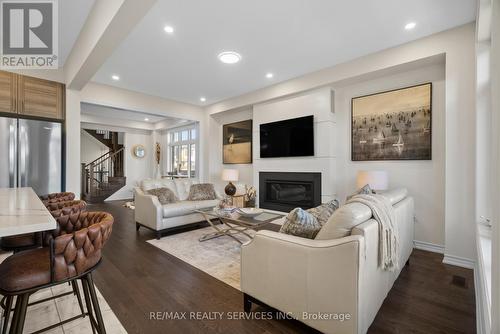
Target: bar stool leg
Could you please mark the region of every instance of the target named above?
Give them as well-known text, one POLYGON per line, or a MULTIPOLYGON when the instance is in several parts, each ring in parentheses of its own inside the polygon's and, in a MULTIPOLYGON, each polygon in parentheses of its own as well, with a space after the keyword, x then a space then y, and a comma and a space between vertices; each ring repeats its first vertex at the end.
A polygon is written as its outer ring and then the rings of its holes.
POLYGON ((77 298, 80 309, 82 314, 85 314, 80 291, 78 285, 77 280, 72 280, 71 283, 73 290, 73 291, 77 298))
POLYGON ((95 334, 95 325, 96 323, 94 318, 90 296, 86 283, 81 278, 84 295, 87 312, 89 316, 89 321, 90 321, 93 334, 95 334))
POLYGON ((18 334, 22 334, 23 332, 26 315, 27 308, 29 299, 29 293, 26 293, 18 297, 19 300, 16 303, 16 307, 19 302, 20 306, 18 310, 19 310, 19 314, 16 323, 15 331, 14 333, 18 334))
POLYGON ((85 279, 89 288, 90 294, 92 301, 93 308, 97 319, 98 326, 98 330, 99 334, 106 334, 106 332, 101 312, 99 305, 97 296, 91 273, 89 273, 86 277, 85 279))
POLYGON ((3 318, 2 334, 6 334, 7 333, 8 325, 10 317, 10 314, 13 302, 14 296, 6 296, 5 311, 4 309, 3 318))
POLYGON ((17 295, 16 300, 16 305, 14 311, 13 318, 10 326, 9 333, 12 334, 22 334, 26 313, 27 306, 29 297, 29 294, 25 294, 21 295, 17 295))
POLYGON ((9 333, 12 334, 16 333, 16 327, 18 323, 18 321, 20 310, 19 310, 21 306, 21 299, 19 295, 17 296, 15 296, 16 301, 12 319, 9 329, 9 333))

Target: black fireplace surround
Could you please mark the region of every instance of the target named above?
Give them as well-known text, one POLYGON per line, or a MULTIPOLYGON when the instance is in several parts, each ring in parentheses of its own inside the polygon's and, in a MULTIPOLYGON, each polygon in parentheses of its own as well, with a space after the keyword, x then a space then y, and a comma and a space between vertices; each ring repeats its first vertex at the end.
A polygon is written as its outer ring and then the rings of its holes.
POLYGON ((308 209, 317 206, 321 204, 321 173, 276 172, 259 172, 259 208, 274 210, 284 212, 288 212, 297 207, 308 209))

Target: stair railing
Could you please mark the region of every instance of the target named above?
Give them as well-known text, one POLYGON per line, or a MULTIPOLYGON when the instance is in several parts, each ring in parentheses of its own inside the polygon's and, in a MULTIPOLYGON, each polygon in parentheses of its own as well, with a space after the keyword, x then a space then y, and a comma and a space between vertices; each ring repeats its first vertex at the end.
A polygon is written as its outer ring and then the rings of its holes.
POLYGON ((82 181, 82 193, 84 197, 102 196, 109 187, 109 179, 115 177, 123 177, 124 148, 121 148, 115 152, 111 151, 104 154, 88 164, 82 163, 81 179, 82 181))

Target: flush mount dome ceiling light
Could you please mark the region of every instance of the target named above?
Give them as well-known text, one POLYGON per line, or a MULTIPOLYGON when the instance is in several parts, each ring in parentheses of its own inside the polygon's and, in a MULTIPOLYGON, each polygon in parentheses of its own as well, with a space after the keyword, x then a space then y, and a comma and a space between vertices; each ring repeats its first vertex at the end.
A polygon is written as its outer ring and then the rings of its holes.
POLYGON ((236 52, 232 51, 226 51, 219 54, 218 57, 220 61, 226 64, 233 64, 238 63, 241 59, 241 55, 236 52))
POLYGON ((416 24, 415 22, 410 22, 406 24, 404 28, 406 29, 404 30, 411 30, 415 28, 416 24))
POLYGON ((174 28, 171 26, 165 26, 164 29, 165 32, 169 34, 172 34, 174 32, 174 28))
POLYGON ((120 79, 120 77, 119 76, 115 74, 116 75, 112 75, 111 78, 115 81, 121 80, 120 79))

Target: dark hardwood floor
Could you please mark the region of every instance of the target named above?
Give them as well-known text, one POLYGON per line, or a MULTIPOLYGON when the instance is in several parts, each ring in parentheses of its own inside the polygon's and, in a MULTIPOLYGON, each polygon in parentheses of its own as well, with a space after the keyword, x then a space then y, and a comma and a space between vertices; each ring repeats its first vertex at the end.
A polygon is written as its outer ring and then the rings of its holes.
MULTIPOLYGON (((316 332, 297 321, 283 320, 215 320, 211 319, 191 320, 150 320, 150 312, 243 312, 241 292, 145 242, 156 237, 152 231, 143 228, 136 234, 132 210, 122 207, 123 202, 90 205, 89 210, 110 212, 115 218, 112 236, 105 247, 103 263, 94 274, 95 283, 125 328, 130 333, 304 333, 316 332)), ((410 266, 405 267, 385 301, 368 333, 475 333, 475 309, 473 271, 443 264, 442 255, 415 250, 410 259, 410 266)), ((267 311, 259 306, 253 310, 267 311)))

